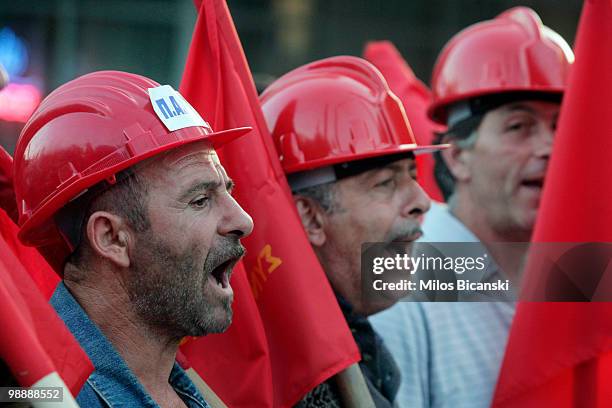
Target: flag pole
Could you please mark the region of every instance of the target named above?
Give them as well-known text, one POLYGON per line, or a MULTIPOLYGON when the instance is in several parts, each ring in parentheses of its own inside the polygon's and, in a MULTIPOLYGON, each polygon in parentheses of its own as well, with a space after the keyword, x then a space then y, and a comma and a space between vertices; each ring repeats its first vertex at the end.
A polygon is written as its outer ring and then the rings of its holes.
POLYGON ((204 397, 204 398, 211 408, 227 408, 227 406, 208 385, 201 377, 193 368, 189 368, 185 370, 187 375, 191 380, 204 397))
POLYGON ((359 367, 358 363, 354 363, 344 370, 334 376, 344 407, 349 408, 375 408, 375 404, 369 391, 361 370, 359 367))

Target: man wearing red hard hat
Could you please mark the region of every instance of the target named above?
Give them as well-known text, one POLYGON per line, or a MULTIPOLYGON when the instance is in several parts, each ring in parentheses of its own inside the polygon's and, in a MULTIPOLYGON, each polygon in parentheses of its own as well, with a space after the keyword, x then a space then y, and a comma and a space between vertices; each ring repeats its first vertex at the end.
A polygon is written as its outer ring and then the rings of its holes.
POLYGON ((239 240, 252 232, 252 221, 231 196, 232 183, 213 149, 251 130, 243 128, 214 132, 178 92, 142 76, 114 71, 104 71, 85 75, 61 86, 45 99, 24 127, 17 144, 14 162, 14 182, 19 214, 19 238, 26 244, 43 248, 63 278, 50 301, 96 367, 76 399, 85 407, 189 406, 208 407, 207 403, 175 360, 180 341, 186 336, 200 336, 224 331, 230 323, 233 293, 229 281, 232 268, 244 252, 239 240))
MULTIPOLYGON (((436 205, 424 220, 424 241, 441 242, 482 242, 492 259, 492 265, 481 278, 482 283, 505 279, 519 283, 526 245, 513 254, 493 243, 529 242, 535 223, 561 102, 573 56, 571 48, 558 34, 544 25, 537 14, 529 8, 519 7, 508 10, 491 20, 474 24, 455 35, 442 50, 434 67, 432 81, 433 100, 428 112, 433 120, 448 127, 440 139, 452 145, 449 149, 436 155, 436 177, 449 206, 436 205)), ((514 312, 514 302, 464 303, 441 304, 404 302, 372 318, 372 324, 380 331, 400 366, 403 377, 398 398, 400 403, 418 407, 488 407, 491 401, 514 312)))
MULTIPOLYGON (((416 181, 415 154, 439 150, 440 146, 417 146, 401 104, 377 69, 362 58, 340 56, 317 61, 295 69, 272 83, 261 96, 262 109, 291 188, 296 206, 307 236, 325 272, 362 354, 361 368, 370 392, 377 407, 392 407, 399 382, 397 368, 380 338, 373 330, 366 317, 392 305, 398 298, 383 296, 368 300, 362 294, 360 261, 362 244, 373 242, 412 242, 421 235, 420 223, 430 204, 430 200, 416 181)), ((321 406, 322 401, 337 401, 338 397, 331 383, 324 383, 311 392, 298 406, 321 406)))

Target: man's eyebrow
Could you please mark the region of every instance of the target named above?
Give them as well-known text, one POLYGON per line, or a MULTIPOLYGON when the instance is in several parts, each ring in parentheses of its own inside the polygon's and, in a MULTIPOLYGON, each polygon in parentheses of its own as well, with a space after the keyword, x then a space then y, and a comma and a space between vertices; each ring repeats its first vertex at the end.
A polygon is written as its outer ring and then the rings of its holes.
MULTIPOLYGON (((396 173, 400 173, 404 170, 403 169, 402 165, 398 164, 397 162, 393 162, 383 167, 386 168, 390 169, 396 173)), ((414 157, 408 165, 408 170, 410 171, 417 167, 416 163, 416 159, 415 161, 414 157)))
POLYGON ((216 190, 221 186, 221 183, 217 181, 202 181, 194 184, 181 194, 180 199, 184 200, 188 198, 194 194, 198 192, 216 190))
POLYGON ((534 114, 537 112, 534 109, 527 105, 520 103, 515 103, 507 107, 507 110, 511 112, 518 111, 525 111, 534 114))
MULTIPOLYGON (((401 165, 396 162, 393 162, 373 169, 362 174, 366 180, 373 178, 381 172, 386 170, 391 171, 395 173, 400 173, 403 171, 401 165)), ((409 169, 410 170, 417 165, 411 163, 409 169)))
MULTIPOLYGON (((182 200, 186 199, 198 192, 216 190, 221 187, 222 183, 218 181, 202 181, 194 184, 185 191, 181 196, 182 200)), ((234 188, 235 184, 233 180, 229 179, 225 182, 225 188, 230 194, 234 188)))
POLYGON ((402 166, 396 163, 391 163, 384 167, 396 172, 400 172, 403 170, 402 166))

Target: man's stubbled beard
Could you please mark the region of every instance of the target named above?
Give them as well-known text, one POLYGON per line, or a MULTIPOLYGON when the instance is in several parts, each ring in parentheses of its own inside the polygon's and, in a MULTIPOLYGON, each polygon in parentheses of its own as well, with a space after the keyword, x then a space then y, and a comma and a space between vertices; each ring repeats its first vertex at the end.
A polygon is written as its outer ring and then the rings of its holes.
POLYGON ((139 234, 136 251, 127 284, 127 289, 134 309, 147 326, 172 338, 180 339, 186 336, 201 336, 226 331, 232 320, 231 297, 219 298, 212 288, 208 278, 214 268, 230 257, 237 258, 243 256, 244 250, 238 241, 225 238, 222 242, 206 254, 195 245, 180 253, 165 242, 146 231, 139 234), (198 267, 205 257, 204 268, 198 267))

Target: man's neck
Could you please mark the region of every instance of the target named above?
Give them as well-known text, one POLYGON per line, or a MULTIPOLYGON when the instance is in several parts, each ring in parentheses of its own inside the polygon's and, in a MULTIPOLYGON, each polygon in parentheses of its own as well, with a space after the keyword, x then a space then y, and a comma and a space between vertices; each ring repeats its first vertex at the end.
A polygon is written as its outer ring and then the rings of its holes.
POLYGON ((169 377, 175 361, 179 341, 155 332, 138 317, 131 306, 129 297, 124 288, 118 281, 116 277, 109 277, 102 285, 98 275, 96 282, 81 282, 77 283, 69 280, 64 281, 66 286, 90 318, 94 322, 116 349, 131 370, 156 402, 162 407, 171 406, 185 406, 169 383, 169 377))
POLYGON ((502 233, 492 228, 482 211, 474 211, 475 206, 465 200, 458 199, 449 204, 449 209, 452 214, 485 245, 488 251, 495 261, 495 262, 514 284, 518 284, 524 267, 529 245, 531 231, 517 231, 514 233, 502 233))

